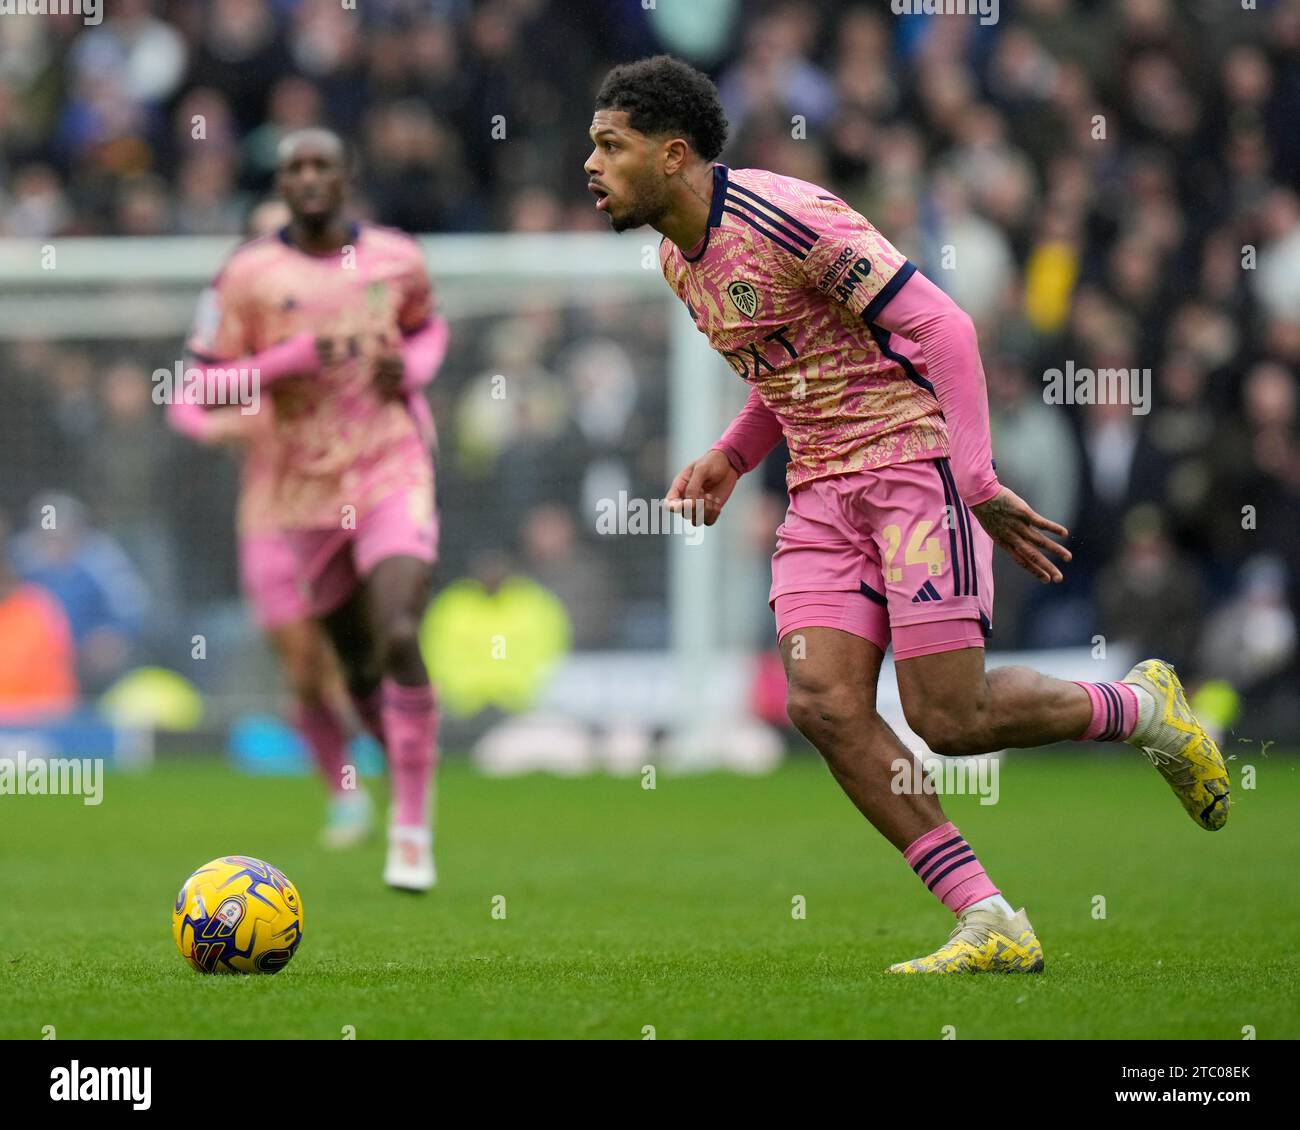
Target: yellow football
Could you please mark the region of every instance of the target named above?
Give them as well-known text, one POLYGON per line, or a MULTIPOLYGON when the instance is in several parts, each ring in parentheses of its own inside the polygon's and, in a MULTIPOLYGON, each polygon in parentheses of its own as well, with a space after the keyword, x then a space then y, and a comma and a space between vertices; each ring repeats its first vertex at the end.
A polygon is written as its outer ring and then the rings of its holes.
POLYGON ((242 855, 217 858, 194 871, 181 887, 173 910, 173 935, 180 952, 190 965, 202 973, 276 973, 290 961, 302 938, 303 906, 296 887, 281 871, 263 861, 242 855))

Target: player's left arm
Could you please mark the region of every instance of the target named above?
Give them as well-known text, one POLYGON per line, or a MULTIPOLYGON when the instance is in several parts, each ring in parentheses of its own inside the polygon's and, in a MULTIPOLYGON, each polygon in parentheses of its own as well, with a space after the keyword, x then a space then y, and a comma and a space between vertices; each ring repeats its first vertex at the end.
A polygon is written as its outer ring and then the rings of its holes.
POLYGON ((402 339, 400 350, 405 369, 401 390, 406 393, 415 392, 427 386, 437 374, 446 355, 450 338, 450 332, 447 320, 437 313, 431 315, 423 328, 402 339))
POLYGON ((818 237, 800 265, 801 279, 869 324, 916 342, 925 358, 927 377, 948 426, 953 472, 958 493, 993 538, 1025 569, 1044 581, 1061 581, 1061 573, 1045 554, 1050 553, 1069 561, 1069 552, 1045 535, 1067 536, 1066 528, 1037 514, 1021 498, 998 482, 993 466, 986 387, 973 321, 953 300, 924 276, 862 216, 839 200, 818 198, 818 205, 804 210, 803 220, 818 237))
POLYGON ((799 267, 801 281, 850 311, 869 327, 878 327, 918 343, 924 356, 929 380, 949 427, 953 470, 959 496, 972 507, 996 495, 1000 488, 993 467, 985 383, 974 327, 967 315, 934 285, 865 218, 838 199, 821 197, 801 210, 804 224, 818 236, 799 267))
POLYGON ((877 314, 875 324, 918 343, 923 353, 929 378, 948 425, 953 472, 958 492, 993 539, 1029 572, 1044 582, 1062 581, 1061 573, 1046 554, 1070 561, 1070 552, 1047 536, 1048 532, 1064 538, 1069 533, 1063 526, 1038 514, 1014 492, 1000 484, 993 473, 987 395, 974 322, 945 292, 916 271, 877 314))
POLYGON ((422 257, 417 257, 405 284, 405 291, 397 316, 397 323, 401 338, 394 348, 384 350, 375 362, 374 380, 381 393, 389 397, 409 396, 428 385, 439 370, 447 352, 450 334, 446 320, 435 312, 432 285, 422 257))

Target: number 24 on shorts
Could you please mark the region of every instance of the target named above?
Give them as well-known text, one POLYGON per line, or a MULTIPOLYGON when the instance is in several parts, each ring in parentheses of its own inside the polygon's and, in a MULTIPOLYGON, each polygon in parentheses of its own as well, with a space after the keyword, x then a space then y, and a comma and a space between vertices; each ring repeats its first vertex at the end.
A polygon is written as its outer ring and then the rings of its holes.
MULTIPOLYGON (((942 574, 946 559, 939 537, 926 537, 935 524, 929 520, 922 520, 915 525, 908 540, 904 560, 906 565, 927 564, 929 576, 938 576, 942 574)), ((902 528, 895 523, 885 527, 882 531, 887 543, 885 558, 885 576, 888 581, 901 581, 903 569, 892 564, 903 540, 902 528)))

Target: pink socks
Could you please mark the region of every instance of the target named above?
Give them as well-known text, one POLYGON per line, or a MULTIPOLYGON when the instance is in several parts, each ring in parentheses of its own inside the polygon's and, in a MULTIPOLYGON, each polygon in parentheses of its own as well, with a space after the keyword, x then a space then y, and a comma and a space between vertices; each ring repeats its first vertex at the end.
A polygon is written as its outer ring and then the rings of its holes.
POLYGON ((436 699, 431 686, 404 687, 385 676, 381 684, 381 713, 396 811, 395 824, 402 826, 429 827, 429 794, 434 770, 437 721, 436 699))
POLYGON ((954 914, 959 914, 972 904, 1000 893, 993 884, 964 838, 950 821, 917 838, 903 853, 906 860, 929 890, 954 914))
POLYGON ((1077 740, 1098 741, 1124 741, 1133 735, 1138 723, 1138 705, 1137 696, 1133 688, 1122 682, 1105 682, 1097 683, 1074 681, 1087 692, 1092 706, 1092 719, 1077 740))
POLYGON ((347 736, 343 721, 332 705, 322 701, 312 705, 299 705, 297 713, 297 724, 332 795, 336 796, 343 793, 342 773, 344 764, 347 736))

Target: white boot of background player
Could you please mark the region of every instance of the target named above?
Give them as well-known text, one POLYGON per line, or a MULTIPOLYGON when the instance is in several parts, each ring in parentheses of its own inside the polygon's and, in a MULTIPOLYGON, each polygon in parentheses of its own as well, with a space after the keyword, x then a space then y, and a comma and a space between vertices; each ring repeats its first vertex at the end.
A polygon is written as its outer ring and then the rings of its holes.
POLYGON ((432 830, 426 827, 406 827, 390 823, 388 834, 388 853, 383 878, 388 887, 415 892, 423 892, 432 889, 436 883, 436 870, 432 847, 432 830))

